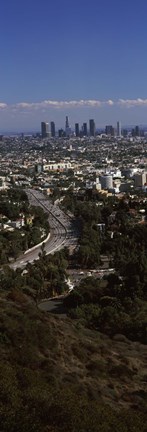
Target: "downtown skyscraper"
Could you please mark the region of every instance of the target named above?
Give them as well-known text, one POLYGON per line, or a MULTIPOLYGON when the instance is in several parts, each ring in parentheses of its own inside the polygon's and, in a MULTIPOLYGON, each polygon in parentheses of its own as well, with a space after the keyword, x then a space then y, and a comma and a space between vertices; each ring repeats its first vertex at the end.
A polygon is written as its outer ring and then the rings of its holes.
POLYGON ((71 129, 69 124, 69 120, 68 116, 66 116, 65 127, 65 131, 66 137, 70 137, 71 133, 71 129))
POLYGON ((41 122, 41 134, 43 139, 48 137, 49 135, 49 124, 45 122, 41 122))
POLYGON ((54 121, 51 121, 50 125, 51 131, 51 137, 55 137, 55 125, 54 121))
POLYGON ((121 122, 119 121, 117 121, 117 136, 120 137, 121 137, 121 122))
POLYGON ((88 135, 87 127, 87 123, 85 121, 83 124, 83 135, 86 136, 88 135))
POLYGON ((94 138, 95 134, 95 123, 93 119, 90 119, 89 122, 89 132, 90 136, 93 136, 94 138))
POLYGON ((75 123, 75 133, 76 137, 79 137, 80 136, 79 123, 75 123))

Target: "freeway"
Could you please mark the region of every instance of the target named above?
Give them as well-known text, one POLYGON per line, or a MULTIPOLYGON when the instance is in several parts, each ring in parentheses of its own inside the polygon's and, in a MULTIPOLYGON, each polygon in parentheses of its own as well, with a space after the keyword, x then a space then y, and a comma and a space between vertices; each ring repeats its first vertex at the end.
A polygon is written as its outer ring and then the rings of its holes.
MULTIPOLYGON (((47 254, 51 254, 58 250, 60 250, 65 247, 70 247, 68 246, 76 247, 78 236, 78 232, 75 223, 74 219, 68 216, 59 208, 57 204, 53 204, 40 192, 36 190, 28 189, 26 191, 30 204, 34 206, 40 206, 48 213, 49 217, 48 217, 50 228, 50 235, 45 243, 44 241, 45 250, 47 254)), ((39 258, 39 254, 41 251, 41 245, 38 245, 27 251, 16 260, 15 263, 11 264, 11 267, 15 269, 20 267, 21 268, 25 267, 27 263, 31 263, 35 260, 39 258)))

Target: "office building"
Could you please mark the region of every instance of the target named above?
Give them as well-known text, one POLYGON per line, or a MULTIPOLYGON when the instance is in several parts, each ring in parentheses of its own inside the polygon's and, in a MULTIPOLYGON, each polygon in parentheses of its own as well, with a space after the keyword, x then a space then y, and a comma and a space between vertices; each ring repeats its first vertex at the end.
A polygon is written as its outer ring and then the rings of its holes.
POLYGON ((123 137, 127 137, 128 133, 128 130, 127 129, 123 129, 122 131, 122 135, 123 137))
POLYGON ((87 136, 88 134, 87 127, 87 123, 83 123, 83 136, 87 136))
POLYGON ((66 116, 65 127, 65 131, 66 137, 70 137, 71 133, 71 129, 69 124, 69 120, 68 116, 66 116))
POLYGON ((96 190, 101 190, 101 184, 99 178, 100 177, 96 177, 96 190))
POLYGON ((112 189, 113 187, 113 180, 112 175, 110 175, 106 174, 106 175, 101 176, 100 181, 102 189, 107 190, 112 189))
POLYGON ((35 165, 35 171, 38 175, 39 174, 43 171, 43 164, 39 163, 35 165))
POLYGON ((113 138, 114 134, 114 129, 112 125, 106 125, 105 131, 106 135, 111 137, 112 136, 113 138))
POLYGON ((138 137, 140 136, 140 131, 139 126, 136 126, 135 129, 135 136, 138 137))
POLYGON ((95 134, 95 123, 93 119, 90 119, 89 122, 89 130, 90 136, 93 136, 94 138, 95 134))
POLYGON ((121 123, 119 120, 117 123, 117 136, 120 137, 121 137, 121 123))
POLYGON ((51 137, 55 137, 55 124, 52 120, 50 124, 51 130, 51 137))
POLYGON ((58 134, 59 138, 64 137, 65 137, 65 133, 63 129, 62 128, 58 130, 58 134))
POLYGON ((75 133, 76 137, 79 137, 80 134, 79 129, 79 123, 75 123, 75 133))
POLYGON ((138 137, 140 136, 140 131, 139 126, 136 126, 135 129, 135 136, 138 137))
POLYGON ((132 131, 132 137, 139 137, 140 135, 140 131, 139 126, 135 126, 134 130, 133 128, 132 131))
POLYGON ((43 139, 48 137, 49 135, 49 124, 45 122, 41 122, 41 134, 43 139))
POLYGON ((134 175, 135 187, 143 187, 146 183, 146 172, 140 172, 142 173, 137 173, 134 175))
POLYGON ((69 120, 68 116, 66 116, 65 127, 65 129, 68 129, 69 127, 69 120))

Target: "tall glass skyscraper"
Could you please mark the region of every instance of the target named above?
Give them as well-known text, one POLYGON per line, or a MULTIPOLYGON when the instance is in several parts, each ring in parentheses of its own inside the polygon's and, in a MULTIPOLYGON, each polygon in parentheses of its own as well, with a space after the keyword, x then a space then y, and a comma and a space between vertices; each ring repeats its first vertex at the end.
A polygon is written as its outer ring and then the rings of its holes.
POLYGON ((90 136, 95 136, 95 123, 93 119, 90 119, 89 122, 89 130, 90 136))
POLYGON ((68 116, 66 116, 65 127, 65 129, 69 128, 69 120, 68 116))
POLYGON ((49 124, 45 122, 41 122, 41 132, 42 138, 47 138, 49 135, 49 124))
POLYGON ((71 129, 69 125, 69 120, 68 116, 66 116, 65 127, 65 129, 66 137, 70 137, 71 133, 71 129))
POLYGON ((83 135, 86 136, 88 135, 87 130, 87 123, 83 123, 83 135))
POLYGON ((120 137, 121 137, 121 123, 119 120, 117 123, 117 136, 120 137))
POLYGON ((75 123, 75 133, 76 137, 79 137, 80 134, 79 129, 79 123, 75 123))
POLYGON ((55 137, 55 124, 52 120, 50 124, 51 130, 51 137, 55 137))

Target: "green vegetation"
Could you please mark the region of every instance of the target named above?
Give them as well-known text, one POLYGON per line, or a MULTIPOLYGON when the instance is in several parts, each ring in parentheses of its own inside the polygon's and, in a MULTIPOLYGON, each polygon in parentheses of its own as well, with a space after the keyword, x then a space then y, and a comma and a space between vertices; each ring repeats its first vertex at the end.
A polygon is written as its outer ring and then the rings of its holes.
POLYGON ((12 259, 16 259, 22 252, 28 249, 41 242, 47 235, 49 231, 48 214, 44 213, 43 209, 38 207, 34 207, 30 206, 28 200, 27 196, 24 191, 18 188, 12 188, 5 193, 1 193, 0 212, 0 221, 1 225, 0 238, 0 263, 1 265, 9 263, 12 259), (4 229, 4 225, 8 223, 8 221, 20 221, 22 218, 24 221, 23 225, 18 228, 7 227, 10 229, 4 229))
MULTIPOLYGON (((79 240, 79 248, 70 264, 74 263, 86 268, 93 268, 101 265, 101 254, 106 253, 115 268, 116 272, 99 280, 94 277, 83 279, 64 301, 69 315, 65 318, 39 311, 37 307, 38 302, 42 298, 64 293, 67 288, 66 281, 69 256, 67 249, 47 257, 43 245, 39 260, 26 266, 25 270, 19 269, 14 271, 6 263, 0 273, 1 298, 0 313, 1 330, 0 341, 1 358, 0 371, 0 422, 2 432, 92 432, 146 432, 147 416, 146 365, 147 293, 147 227, 131 220, 130 211, 135 204, 116 200, 116 198, 100 200, 89 192, 82 198, 74 197, 71 190, 64 200, 64 205, 77 216, 81 229, 81 236, 79 240), (97 225, 101 223, 105 224, 105 232, 100 232, 97 225)), ((18 203, 10 210, 15 212, 17 207, 24 208, 25 216, 33 216, 32 223, 24 227, 26 246, 36 239, 41 226, 47 229, 47 219, 40 209, 30 208, 25 197, 14 200, 14 195, 12 201, 18 203)), ((9 237, 8 242, 14 249, 17 245, 13 238, 9 237)), ((5 202, 5 215, 9 215, 9 205, 7 211, 5 202)), ((21 231, 16 229, 17 237, 21 231)), ((4 244, 1 253, 4 251, 4 244)))
POLYGON ((101 241, 100 237, 99 232, 96 225, 99 221, 100 215, 99 209, 96 207, 94 203, 80 202, 76 201, 72 196, 68 195, 64 201, 64 205, 67 209, 72 211, 78 219, 80 227, 81 235, 79 239, 79 247, 78 252, 75 257, 76 262, 82 267, 89 268, 89 267, 94 268, 98 266, 100 262, 100 255, 101 241))
POLYGON ((33 267, 29 262, 24 271, 20 267, 15 271, 7 265, 3 266, 3 269, 0 273, 0 283, 1 289, 6 291, 11 289, 12 293, 19 292, 28 294, 37 302, 40 298, 50 297, 61 294, 68 288, 65 281, 66 275, 66 270, 68 263, 67 258, 67 254, 66 250, 62 252, 57 252, 53 255, 47 256, 44 250, 44 245, 42 245, 42 251, 40 254, 40 259, 35 261, 33 267))
POLYGON ((146 202, 141 203, 137 201, 119 200, 114 197, 99 201, 99 196, 94 196, 89 192, 84 195, 83 199, 75 197, 71 194, 65 197, 64 204, 67 208, 72 208, 75 214, 80 220, 82 228, 82 234, 79 243, 79 249, 75 259, 77 263, 87 268, 96 268, 100 262, 100 257, 102 253, 106 254, 117 273, 113 274, 100 282, 91 277, 81 282, 79 286, 75 289, 65 301, 70 317, 78 319, 87 327, 101 331, 112 337, 116 334, 121 333, 132 340, 136 340, 142 343, 147 343, 147 242, 147 225, 138 223, 138 219, 132 220, 132 211, 139 210, 142 205, 146 213, 147 207, 146 202), (104 223, 105 228, 104 232, 99 232, 96 225, 101 223, 104 223))
POLYGON ((117 334, 122 334, 134 341, 139 341, 145 344, 147 343, 147 302, 143 297, 139 297, 138 284, 136 290, 136 295, 132 297, 132 290, 127 289, 126 284, 121 281, 117 276, 112 274, 104 280, 100 281, 94 278, 90 277, 81 281, 80 285, 65 299, 65 304, 68 309, 68 313, 71 318, 78 319, 80 320, 81 324, 91 329, 95 329, 112 337, 117 334))

